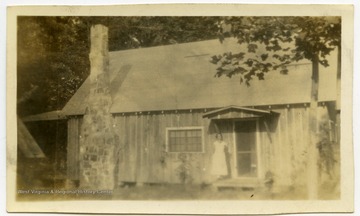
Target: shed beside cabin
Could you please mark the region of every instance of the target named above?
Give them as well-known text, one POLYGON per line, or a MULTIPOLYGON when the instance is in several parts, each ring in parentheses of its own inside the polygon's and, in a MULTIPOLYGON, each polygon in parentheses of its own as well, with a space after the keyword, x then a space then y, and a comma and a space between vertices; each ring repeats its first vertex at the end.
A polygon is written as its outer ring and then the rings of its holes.
POLYGON ((28 158, 45 158, 45 156, 42 150, 29 131, 20 118, 19 117, 17 121, 18 133, 18 142, 19 154, 23 155, 23 157, 28 158))

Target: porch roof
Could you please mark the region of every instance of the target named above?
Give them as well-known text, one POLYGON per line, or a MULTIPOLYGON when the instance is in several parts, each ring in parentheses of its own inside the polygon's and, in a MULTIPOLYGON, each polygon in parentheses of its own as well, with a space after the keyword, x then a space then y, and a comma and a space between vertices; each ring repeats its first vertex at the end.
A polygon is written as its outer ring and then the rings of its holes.
POLYGON ((53 111, 37 114, 33 115, 24 117, 22 120, 25 122, 41 121, 58 120, 66 119, 66 117, 61 110, 55 110, 57 111, 53 111))
POLYGON ((203 118, 216 119, 233 119, 252 118, 257 118, 270 115, 277 114, 276 112, 268 110, 264 110, 248 108, 244 107, 237 106, 231 105, 233 106, 229 106, 211 111, 207 112, 208 113, 203 114, 203 118))

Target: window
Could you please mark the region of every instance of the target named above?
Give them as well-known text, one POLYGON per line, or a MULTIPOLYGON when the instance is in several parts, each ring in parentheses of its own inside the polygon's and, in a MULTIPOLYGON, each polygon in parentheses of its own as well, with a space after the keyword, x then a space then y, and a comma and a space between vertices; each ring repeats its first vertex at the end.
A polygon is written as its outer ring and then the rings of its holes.
POLYGON ((203 152, 203 128, 201 127, 181 127, 179 128, 168 128, 166 129, 167 147, 167 151, 170 152, 203 152))

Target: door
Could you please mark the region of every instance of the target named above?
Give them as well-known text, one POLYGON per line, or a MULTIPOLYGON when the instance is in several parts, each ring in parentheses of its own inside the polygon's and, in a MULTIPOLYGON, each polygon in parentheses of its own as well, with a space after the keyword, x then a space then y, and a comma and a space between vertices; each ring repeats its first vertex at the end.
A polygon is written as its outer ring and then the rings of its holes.
POLYGON ((257 177, 257 168, 258 164, 257 160, 256 137, 256 121, 236 121, 235 124, 235 132, 236 154, 235 159, 237 175, 239 177, 257 177))

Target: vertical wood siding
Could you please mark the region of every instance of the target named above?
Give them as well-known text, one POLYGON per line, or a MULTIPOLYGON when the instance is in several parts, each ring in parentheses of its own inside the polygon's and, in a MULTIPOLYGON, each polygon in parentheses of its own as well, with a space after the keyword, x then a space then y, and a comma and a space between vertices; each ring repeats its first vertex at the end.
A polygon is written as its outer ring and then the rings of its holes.
MULTIPOLYGON (((123 115, 115 115, 116 127, 122 151, 119 156, 123 158, 119 160, 119 169, 117 179, 121 182, 133 181, 142 182, 159 183, 163 182, 176 183, 180 183, 179 168, 182 164, 180 158, 182 156, 186 157, 189 167, 189 173, 190 177, 188 181, 195 183, 208 182, 212 180, 209 172, 213 148, 214 136, 216 132, 214 122, 202 117, 203 112, 198 111, 188 112, 173 112, 159 113, 123 115), (200 153, 170 153, 165 151, 166 139, 166 127, 188 127, 190 126, 202 126, 204 129, 204 152, 200 153)), ((270 142, 269 136, 264 125, 264 119, 259 120, 259 142, 261 150, 261 154, 259 159, 262 172, 258 174, 260 179, 264 178, 266 172, 271 171, 275 176, 276 184, 283 185, 290 185, 303 182, 303 176, 306 164, 306 146, 308 142, 308 110, 303 106, 291 106, 272 110, 280 113, 279 118, 268 122, 272 142, 270 142)), ((235 176, 236 171, 234 158, 235 148, 233 129, 233 123, 231 120, 217 121, 218 128, 222 131, 224 140, 229 143, 230 161, 230 172, 235 176)))
POLYGON ((213 138, 209 138, 209 134, 214 133, 209 126, 209 120, 202 117, 203 112, 189 112, 147 114, 137 115, 115 115, 115 127, 120 138, 118 144, 122 150, 120 152, 119 169, 117 173, 117 179, 121 182, 130 182, 134 181, 139 182, 159 183, 164 182, 181 183, 180 172, 180 168, 183 164, 187 167, 188 175, 187 182, 201 183, 207 180, 207 171, 209 167, 212 147, 207 144, 213 141, 213 138), (204 152, 194 153, 171 153, 165 151, 166 145, 166 127, 188 127, 190 126, 202 126, 204 133, 204 152), (185 157, 185 164, 181 161, 180 157, 185 157))
MULTIPOLYGON (((213 150, 213 144, 217 130, 215 126, 215 121, 203 118, 203 110, 196 110, 191 112, 189 111, 156 113, 130 114, 123 115, 119 114, 115 115, 115 131, 119 137, 117 145, 120 149, 115 172, 118 183, 125 182, 168 183, 181 183, 179 170, 182 164, 180 157, 186 158, 186 164, 189 177, 185 182, 194 183, 208 183, 212 181, 210 173, 211 158, 213 150), (166 127, 191 127, 198 126, 203 127, 204 137, 204 152, 194 153, 174 153, 166 152, 166 127)), ((309 143, 309 109, 303 105, 293 105, 289 107, 283 106, 272 110, 279 113, 278 118, 260 119, 259 123, 258 140, 260 149, 259 168, 258 178, 263 179, 268 171, 274 174, 275 185, 306 185, 306 174, 307 150, 309 143), (269 131, 268 132, 263 121, 267 121, 269 131)), ((68 176, 73 179, 78 179, 79 147, 78 139, 80 120, 72 117, 69 121, 68 154, 68 176)), ((233 126, 233 120, 216 121, 217 126, 223 135, 224 140, 229 144, 230 160, 230 173, 236 178, 235 157, 235 148, 233 126)), ((318 117, 328 114, 324 107, 319 107, 318 117)))
POLYGON ((81 118, 70 118, 68 121, 68 130, 67 151, 67 175, 68 179, 75 180, 79 180, 79 154, 80 156, 79 147, 79 134, 81 123, 82 122, 81 118))
MULTIPOLYGON (((310 143, 309 118, 309 109, 302 105, 291 105, 293 106, 274 109, 273 111, 280 113, 278 121, 273 121, 270 128, 271 132, 272 142, 268 138, 266 130, 262 122, 260 129, 261 145, 261 151, 262 165, 263 172, 260 177, 264 177, 265 173, 268 171, 272 172, 274 175, 276 185, 282 185, 292 186, 296 185, 301 186, 306 186, 307 164, 307 150, 310 143)), ((322 107, 318 107, 318 121, 328 116, 326 108, 322 107)))

